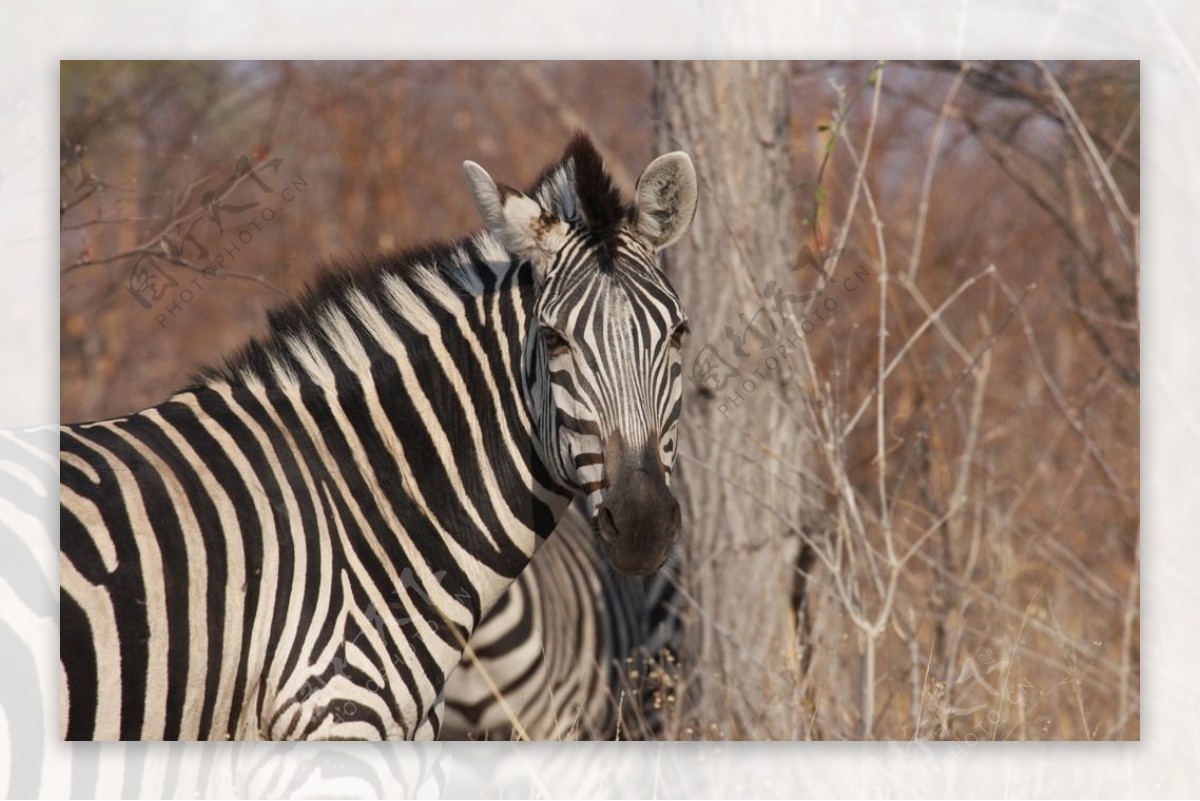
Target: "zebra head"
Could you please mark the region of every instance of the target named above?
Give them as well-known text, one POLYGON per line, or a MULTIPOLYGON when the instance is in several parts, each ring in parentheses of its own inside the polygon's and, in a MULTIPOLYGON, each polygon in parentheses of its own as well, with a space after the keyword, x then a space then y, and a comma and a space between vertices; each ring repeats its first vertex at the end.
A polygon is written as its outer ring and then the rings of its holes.
POLYGON ((487 172, 471 161, 464 164, 471 191, 491 235, 511 254, 533 266, 536 290, 524 346, 523 375, 539 453, 558 481, 584 494, 600 550, 617 570, 645 576, 660 567, 681 529, 680 506, 667 485, 676 457, 677 426, 681 407, 681 346, 688 324, 677 294, 659 266, 658 253, 681 237, 693 219, 697 202, 697 178, 689 155, 679 151, 656 158, 638 178, 634 203, 626 204, 611 181, 593 144, 583 135, 573 140, 561 162, 544 175, 530 196, 494 182, 487 172))

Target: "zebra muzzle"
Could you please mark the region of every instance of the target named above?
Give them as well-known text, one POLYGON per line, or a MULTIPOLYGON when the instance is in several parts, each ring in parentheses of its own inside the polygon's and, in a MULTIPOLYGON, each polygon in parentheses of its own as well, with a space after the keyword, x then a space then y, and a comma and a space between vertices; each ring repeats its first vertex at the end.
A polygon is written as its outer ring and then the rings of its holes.
POLYGON ((662 566, 671 547, 678 538, 681 530, 681 513, 679 504, 669 489, 663 476, 640 468, 621 471, 610 486, 604 502, 597 511, 597 530, 602 554, 617 569, 633 576, 647 576, 662 566))

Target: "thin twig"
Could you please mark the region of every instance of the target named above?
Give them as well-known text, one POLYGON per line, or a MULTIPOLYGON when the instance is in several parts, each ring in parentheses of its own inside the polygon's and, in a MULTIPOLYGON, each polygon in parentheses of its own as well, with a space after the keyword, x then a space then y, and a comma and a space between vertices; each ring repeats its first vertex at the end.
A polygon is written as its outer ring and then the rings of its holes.
POLYGON ((952 84, 940 111, 931 142, 922 184, 913 244, 906 278, 911 284, 915 281, 922 253, 934 173, 937 163, 947 122, 951 109, 959 91, 971 67, 971 62, 964 62, 952 84))

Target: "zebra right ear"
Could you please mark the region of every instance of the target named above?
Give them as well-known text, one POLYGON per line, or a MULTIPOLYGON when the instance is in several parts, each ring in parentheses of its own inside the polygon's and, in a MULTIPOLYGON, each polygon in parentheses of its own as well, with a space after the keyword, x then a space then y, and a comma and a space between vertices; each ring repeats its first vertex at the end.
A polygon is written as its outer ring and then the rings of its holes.
POLYGON ((472 196, 488 230, 509 253, 530 261, 537 267, 541 266, 549 256, 557 252, 565 240, 568 226, 533 200, 519 191, 495 182, 483 167, 469 160, 462 164, 472 196))

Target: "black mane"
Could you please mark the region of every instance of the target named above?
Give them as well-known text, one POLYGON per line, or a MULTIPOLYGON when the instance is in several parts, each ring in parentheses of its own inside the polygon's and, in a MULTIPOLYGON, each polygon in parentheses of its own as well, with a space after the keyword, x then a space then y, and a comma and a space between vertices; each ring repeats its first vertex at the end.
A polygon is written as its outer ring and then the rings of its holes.
POLYGON ((427 301, 429 293, 411 278, 419 269, 432 270, 440 274, 449 287, 460 293, 467 293, 452 274, 461 253, 474 258, 478 253, 472 236, 450 243, 435 243, 371 255, 359 254, 344 260, 324 262, 298 296, 267 312, 268 330, 264 336, 256 337, 240 347, 219 366, 207 366, 195 374, 189 383, 189 389, 217 380, 235 381, 249 375, 264 377, 270 375, 273 359, 289 364, 292 359, 284 345, 289 336, 319 330, 320 315, 333 307, 348 311, 344 301, 354 288, 370 298, 381 295, 384 276, 391 275, 401 278, 427 301))
POLYGON ((615 251, 614 242, 621 225, 631 219, 634 213, 632 205, 625 202, 604 166, 602 157, 589 137, 584 132, 576 132, 559 162, 546 170, 535 183, 530 193, 542 206, 566 221, 585 226, 601 253, 600 270, 611 268, 615 251))
POLYGON ((581 132, 576 134, 568 146, 563 157, 564 162, 569 160, 574 164, 575 193, 587 227, 596 238, 602 241, 608 241, 616 234, 617 230, 632 214, 632 208, 625 203, 604 166, 602 158, 589 137, 581 132))
MULTIPOLYGON (((372 298, 379 296, 384 275, 401 277, 417 294, 428 300, 428 290, 412 278, 417 272, 433 270, 455 293, 468 293, 462 282, 463 271, 474 273, 482 260, 478 232, 453 242, 435 243, 415 248, 325 263, 298 297, 268 312, 268 332, 240 347, 219 366, 206 366, 192 377, 188 389, 219 380, 234 382, 248 376, 269 377, 273 360, 287 364, 292 361, 286 345, 288 337, 319 330, 321 313, 336 307, 346 312, 345 299, 353 288, 372 298), (463 264, 463 256, 473 264, 463 264)), ((553 212, 575 224, 583 224, 607 258, 601 260, 601 268, 612 262, 610 245, 620 225, 632 215, 632 207, 624 202, 591 139, 580 131, 571 140, 560 160, 543 171, 530 193, 553 212)), ((488 283, 487 269, 474 278, 488 283)))

